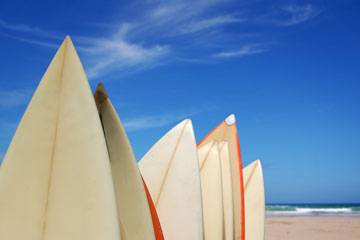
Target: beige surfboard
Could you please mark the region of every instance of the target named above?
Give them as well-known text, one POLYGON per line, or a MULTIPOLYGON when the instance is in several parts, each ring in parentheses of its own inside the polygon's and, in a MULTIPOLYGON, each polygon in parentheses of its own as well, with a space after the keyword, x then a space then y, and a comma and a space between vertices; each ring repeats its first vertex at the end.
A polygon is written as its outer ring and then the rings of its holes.
POLYGON ((262 168, 260 160, 256 160, 247 166, 243 170, 244 178, 245 206, 246 230, 246 240, 264 240, 265 209, 265 202, 264 185, 262 168))
POLYGON ((186 239, 199 240, 203 240, 203 219, 199 165, 196 144, 192 124, 190 120, 185 120, 172 129, 156 143, 142 159, 139 163, 139 167, 155 205, 160 221, 165 239, 174 240, 182 240, 186 239))
POLYGON ((233 240, 234 233, 233 230, 233 203, 232 190, 231 167, 229 152, 229 149, 227 141, 223 141, 219 143, 220 158, 222 174, 222 183, 223 197, 224 219, 224 240, 233 240))
POLYGON ((101 239, 114 240, 121 239, 115 195, 108 153, 101 124, 89 84, 79 58, 69 37, 67 37, 57 52, 41 81, 20 123, 9 147, 1 167, 0 182, 0 240, 97 240, 101 239))
POLYGON ((131 146, 123 126, 101 82, 97 88, 94 95, 101 119, 104 131, 110 159, 112 172, 117 200, 117 204, 123 235, 123 239, 136 240, 147 240, 155 239, 155 235, 149 206, 144 186, 138 166, 131 146))
POLYGON ((227 141, 228 143, 229 152, 231 167, 232 186, 233 208, 233 216, 234 240, 245 240, 245 221, 244 202, 243 179, 241 159, 240 150, 235 119, 235 115, 230 115, 226 120, 219 125, 204 138, 198 145, 200 147, 214 140, 219 141, 227 141))
POLYGON ((204 232, 204 240, 222 240, 224 236, 224 221, 223 200, 221 168, 219 147, 217 141, 213 141, 199 148, 198 148, 201 182, 202 196, 203 210, 204 232))

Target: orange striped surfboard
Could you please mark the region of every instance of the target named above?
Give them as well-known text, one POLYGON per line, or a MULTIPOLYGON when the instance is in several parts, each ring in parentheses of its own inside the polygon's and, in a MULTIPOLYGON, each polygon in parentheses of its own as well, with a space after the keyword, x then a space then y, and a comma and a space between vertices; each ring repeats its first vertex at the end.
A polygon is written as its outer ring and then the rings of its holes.
POLYGON ((234 239, 239 240, 245 240, 245 217, 244 194, 243 172, 242 169, 241 156, 235 117, 233 114, 220 124, 214 129, 198 144, 198 148, 203 146, 208 143, 212 141, 226 141, 228 144, 231 169, 232 186, 233 196, 233 219, 234 239))

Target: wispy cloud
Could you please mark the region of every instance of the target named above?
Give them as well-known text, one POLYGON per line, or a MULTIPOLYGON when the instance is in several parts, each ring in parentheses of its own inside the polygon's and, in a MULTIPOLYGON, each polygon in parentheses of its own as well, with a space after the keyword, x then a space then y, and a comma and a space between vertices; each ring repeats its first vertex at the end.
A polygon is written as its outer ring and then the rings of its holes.
POLYGON ((244 22, 245 20, 246 19, 234 18, 233 16, 223 15, 225 16, 216 17, 202 20, 198 21, 192 22, 184 26, 179 29, 179 34, 187 34, 196 32, 211 28, 217 27, 221 25, 232 23, 244 22))
POLYGON ((316 10, 314 8, 311 4, 302 5, 290 4, 292 5, 287 5, 282 7, 276 12, 273 15, 271 19, 267 19, 264 21, 268 21, 268 23, 280 26, 286 27, 296 25, 307 21, 316 16, 319 12, 316 10))
POLYGON ((291 15, 290 19, 287 21, 282 22, 283 25, 288 26, 294 25, 297 24, 304 22, 308 20, 312 17, 314 16, 314 10, 312 6, 313 5, 307 4, 303 6, 293 5, 289 5, 283 8, 283 10, 291 15))
MULTIPOLYGON (((184 59, 195 59, 199 63, 214 61, 213 57, 225 58, 252 55, 271 50, 261 48, 253 43, 259 41, 257 32, 246 31, 242 32, 241 27, 248 23, 274 27, 292 26, 307 21, 315 16, 317 12, 311 4, 302 5, 290 4, 283 7, 274 7, 278 10, 264 16, 260 14, 250 14, 250 3, 243 5, 244 9, 230 8, 236 2, 232 0, 200 0, 196 1, 184 0, 169 1, 165 0, 149 0, 145 2, 135 2, 134 4, 141 4, 140 15, 136 20, 122 21, 118 24, 112 23, 106 23, 106 33, 99 32, 104 37, 72 36, 78 50, 85 55, 87 60, 85 66, 89 78, 97 78, 110 73, 129 71, 134 72, 152 68, 163 64, 184 59), (235 35, 227 26, 236 26, 237 30, 235 35), (229 51, 227 46, 237 50, 229 51), (219 49, 223 50, 218 53, 213 53, 219 49), (244 34, 249 37, 243 39, 244 34)), ((44 47, 57 48, 59 40, 64 36, 31 26, 22 24, 12 24, 0 19, 0 35, 44 47)), ((104 31, 104 27, 98 28, 102 23, 94 23, 94 27, 104 31)))
POLYGON ((90 78, 94 78, 106 73, 127 68, 134 68, 145 69, 153 67, 160 63, 162 58, 168 54, 170 50, 169 46, 163 45, 154 45, 150 47, 145 47, 140 44, 130 43, 124 40, 120 34, 110 39, 82 39, 82 42, 86 44, 86 46, 82 46, 78 49, 90 57, 90 66, 88 69, 87 73, 90 78))
POLYGON ((170 124, 178 122, 195 115, 199 113, 201 111, 191 111, 187 112, 170 113, 147 116, 139 116, 135 118, 129 119, 123 121, 124 129, 125 127, 127 131, 136 131, 145 129, 154 128, 170 125, 170 124))
POLYGON ((0 99, 1 99, 0 103, 0 107, 5 108, 17 106, 21 105, 25 105, 29 100, 33 91, 29 89, 22 89, 18 90, 14 90, 10 91, 1 90, 0 93, 0 99))
POLYGON ((168 125, 173 122, 174 122, 174 119, 165 118, 167 119, 165 119, 161 117, 148 116, 145 116, 129 120, 124 122, 124 129, 125 127, 127 131, 136 131, 144 129, 160 127, 168 125))
POLYGON ((237 57, 245 56, 250 55, 258 54, 269 50, 262 48, 257 47, 260 45, 256 44, 252 44, 254 45, 247 45, 243 46, 240 50, 232 51, 225 51, 214 55, 214 57, 224 58, 237 57))
POLYGON ((162 24, 168 22, 175 23, 179 23, 184 22, 190 19, 195 19, 197 18, 210 9, 216 6, 223 5, 232 1, 230 0, 199 0, 195 1, 187 0, 177 0, 173 1, 163 0, 158 1, 150 1, 152 4, 149 6, 147 15, 151 18, 158 20, 160 19, 162 24))

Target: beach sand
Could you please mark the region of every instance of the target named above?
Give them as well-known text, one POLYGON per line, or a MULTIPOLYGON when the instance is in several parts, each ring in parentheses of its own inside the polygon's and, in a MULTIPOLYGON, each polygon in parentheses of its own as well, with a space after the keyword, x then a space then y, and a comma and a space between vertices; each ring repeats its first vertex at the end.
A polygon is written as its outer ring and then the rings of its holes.
POLYGON ((265 231, 265 240, 336 240, 360 240, 360 218, 337 218, 333 217, 329 218, 312 217, 270 217, 266 218, 265 231))

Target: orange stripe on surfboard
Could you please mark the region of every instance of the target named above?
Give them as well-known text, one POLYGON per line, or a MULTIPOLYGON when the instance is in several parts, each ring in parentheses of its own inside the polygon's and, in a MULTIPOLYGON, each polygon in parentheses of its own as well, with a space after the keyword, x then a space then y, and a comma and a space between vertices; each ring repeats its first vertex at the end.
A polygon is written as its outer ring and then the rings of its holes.
POLYGON ((244 190, 243 176, 242 165, 240 147, 239 140, 237 131, 236 124, 233 124, 236 137, 237 148, 239 165, 240 179, 241 197, 241 205, 242 213, 241 211, 242 226, 241 239, 244 240, 245 240, 245 215, 244 190))
POLYGON ((152 199, 146 184, 143 178, 142 178, 147 198, 152 219, 155 236, 155 239, 158 240, 164 240, 164 238, 160 222, 152 199))

